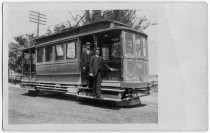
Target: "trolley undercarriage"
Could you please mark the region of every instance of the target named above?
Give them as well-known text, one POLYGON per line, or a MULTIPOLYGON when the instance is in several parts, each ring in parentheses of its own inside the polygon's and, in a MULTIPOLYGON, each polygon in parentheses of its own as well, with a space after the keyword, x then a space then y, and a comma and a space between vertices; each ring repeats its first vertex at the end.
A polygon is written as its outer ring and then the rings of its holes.
POLYGON ((27 86, 29 90, 29 93, 37 94, 52 93, 60 93, 64 94, 68 96, 72 96, 83 102, 88 101, 96 102, 100 104, 101 103, 105 103, 116 106, 125 107, 140 105, 141 103, 140 97, 143 96, 147 95, 149 94, 149 90, 146 88, 136 89, 126 88, 114 87, 102 86, 101 89, 102 97, 100 98, 95 98, 92 89, 87 87, 83 87, 79 85, 64 84, 52 83, 40 83, 36 82, 32 83, 22 82, 21 85, 23 86, 27 86))

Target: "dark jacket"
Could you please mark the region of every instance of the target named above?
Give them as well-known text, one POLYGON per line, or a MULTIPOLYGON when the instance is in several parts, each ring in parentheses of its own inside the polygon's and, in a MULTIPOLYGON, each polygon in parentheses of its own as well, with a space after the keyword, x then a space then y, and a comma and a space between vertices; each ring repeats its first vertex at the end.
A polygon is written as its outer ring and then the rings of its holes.
POLYGON ((102 68, 102 58, 100 56, 98 57, 95 55, 93 55, 90 60, 90 65, 89 66, 90 72, 91 74, 92 72, 93 76, 97 76, 96 75, 99 70, 103 71, 101 70, 102 68))
POLYGON ((88 55, 86 50, 82 52, 81 63, 82 69, 83 67, 87 67, 88 64, 89 66, 91 55, 92 57, 93 53, 91 50, 89 54, 88 55))

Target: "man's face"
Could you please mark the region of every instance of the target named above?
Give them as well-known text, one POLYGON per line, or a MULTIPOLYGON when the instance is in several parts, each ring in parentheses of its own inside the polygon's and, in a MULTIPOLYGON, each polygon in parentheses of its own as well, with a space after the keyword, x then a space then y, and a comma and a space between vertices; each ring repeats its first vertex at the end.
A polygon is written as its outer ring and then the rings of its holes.
POLYGON ((100 50, 96 50, 96 55, 99 55, 100 54, 100 50))
POLYGON ((90 50, 90 46, 88 44, 86 48, 88 49, 86 50, 90 50))

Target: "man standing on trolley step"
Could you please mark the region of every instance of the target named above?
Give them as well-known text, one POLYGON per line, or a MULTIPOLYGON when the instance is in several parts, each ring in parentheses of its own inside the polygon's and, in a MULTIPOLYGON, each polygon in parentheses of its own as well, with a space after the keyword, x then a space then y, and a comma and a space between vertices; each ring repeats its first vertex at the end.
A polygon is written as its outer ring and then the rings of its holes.
POLYGON ((89 65, 90 71, 90 81, 93 91, 94 94, 96 98, 100 98, 101 96, 101 75, 102 69, 101 71, 102 67, 102 58, 99 56, 100 52, 100 48, 97 47, 96 50, 95 55, 92 56, 90 60, 90 67, 89 65))
POLYGON ((82 71, 82 81, 83 83, 81 84, 85 85, 88 85, 89 83, 89 74, 88 76, 89 72, 89 67, 90 59, 93 54, 93 53, 90 49, 90 42, 87 42, 86 44, 86 48, 82 53, 81 61, 82 71))

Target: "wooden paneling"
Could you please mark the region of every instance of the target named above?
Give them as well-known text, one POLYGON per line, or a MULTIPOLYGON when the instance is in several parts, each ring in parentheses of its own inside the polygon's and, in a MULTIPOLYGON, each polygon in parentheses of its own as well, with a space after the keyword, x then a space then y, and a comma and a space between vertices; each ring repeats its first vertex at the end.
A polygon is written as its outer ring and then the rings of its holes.
POLYGON ((37 65, 36 68, 36 75, 46 75, 53 74, 53 70, 54 64, 48 64, 44 65, 37 65))
POLYGON ((35 82, 39 82, 52 83, 64 83, 69 84, 73 83, 75 84, 79 83, 80 79, 80 75, 79 74, 76 74, 72 75, 52 75, 54 76, 48 75, 38 75, 37 77, 37 81, 35 82))
POLYGON ((61 63, 57 63, 47 64, 37 65, 36 68, 36 75, 68 75, 80 73, 79 66, 79 62, 65 62, 61 63))
POLYGON ((123 76, 125 81, 148 81, 148 74, 149 76, 148 69, 148 61, 143 60, 129 59, 124 59, 124 73, 123 71, 124 76, 123 76))
POLYGON ((77 68, 79 68, 77 64, 77 62, 69 62, 69 63, 55 64, 54 65, 54 73, 56 74, 61 73, 65 74, 66 73, 74 74, 72 73, 79 73, 79 69, 77 68))

